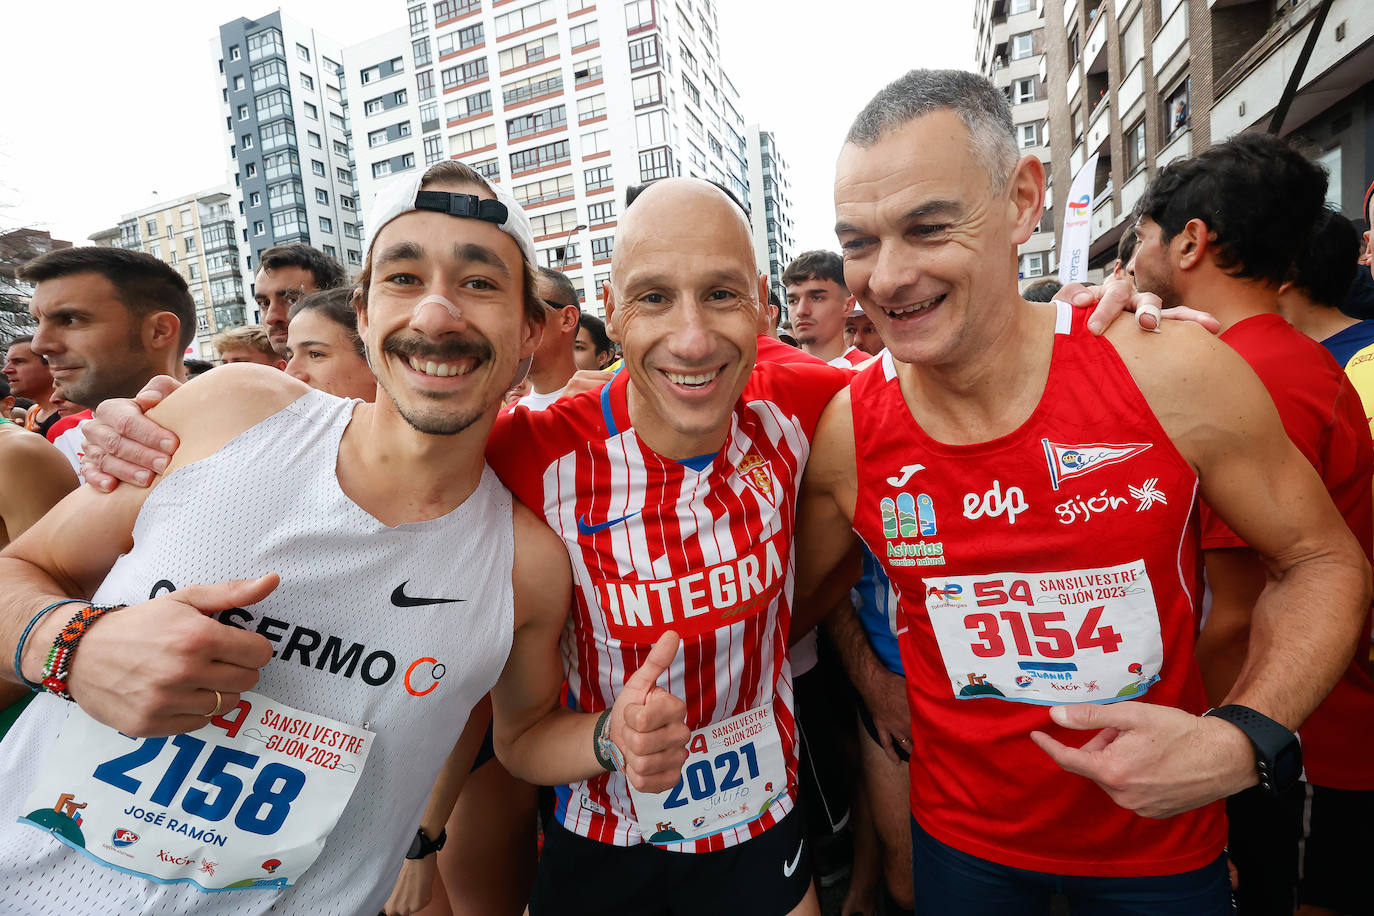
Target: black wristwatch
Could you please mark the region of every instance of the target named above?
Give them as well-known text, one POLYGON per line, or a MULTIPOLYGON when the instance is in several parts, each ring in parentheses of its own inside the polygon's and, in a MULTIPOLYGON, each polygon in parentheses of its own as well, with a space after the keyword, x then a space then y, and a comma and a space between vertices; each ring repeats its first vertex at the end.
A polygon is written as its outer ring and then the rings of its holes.
POLYGON ((1254 749, 1259 784, 1267 794, 1275 796, 1281 795, 1298 782, 1303 770, 1301 746, 1297 735, 1279 723, 1251 708, 1240 705, 1227 705, 1209 710, 1205 715, 1224 719, 1239 728, 1250 741, 1254 749))
POLYGON ((419 828, 405 856, 408 859, 422 859, 431 854, 442 850, 446 842, 446 828, 442 829, 436 838, 431 841, 424 830, 419 828))

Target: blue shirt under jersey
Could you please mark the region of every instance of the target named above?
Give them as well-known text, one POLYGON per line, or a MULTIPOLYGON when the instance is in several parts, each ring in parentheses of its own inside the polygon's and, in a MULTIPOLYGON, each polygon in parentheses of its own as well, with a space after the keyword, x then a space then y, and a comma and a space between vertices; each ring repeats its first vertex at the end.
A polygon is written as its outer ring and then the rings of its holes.
POLYGON ((1344 368, 1357 352, 1374 343, 1374 319, 1368 319, 1356 323, 1321 342, 1332 354, 1339 364, 1344 368))

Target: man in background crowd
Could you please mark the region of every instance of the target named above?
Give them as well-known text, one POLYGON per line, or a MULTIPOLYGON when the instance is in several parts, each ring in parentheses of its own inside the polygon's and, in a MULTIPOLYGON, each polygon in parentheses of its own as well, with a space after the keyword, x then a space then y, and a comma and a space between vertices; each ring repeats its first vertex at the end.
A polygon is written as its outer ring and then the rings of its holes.
POLYGON ((786 291, 793 332, 802 349, 833 366, 848 368, 863 363, 869 356, 851 345, 847 346, 844 337, 845 323, 850 295, 844 281, 843 259, 831 251, 815 250, 805 252, 792 261, 784 271, 782 278, 786 291))
POLYGON ((51 373, 42 357, 32 351, 32 335, 23 335, 13 339, 7 351, 3 372, 9 383, 12 396, 28 398, 34 402, 25 419, 25 428, 46 436, 47 432, 61 417, 52 400, 54 384, 51 373))
POLYGON ((313 247, 303 244, 291 244, 267 249, 262 252, 254 282, 254 298, 259 310, 261 323, 265 326, 273 348, 280 356, 285 357, 289 322, 288 311, 293 304, 306 293, 338 287, 346 284, 347 276, 343 268, 335 259, 313 247))
POLYGON ((283 370, 286 365, 286 359, 273 345, 265 328, 259 325, 245 325, 226 329, 219 332, 212 338, 212 346, 219 355, 222 365, 240 362, 252 362, 283 370))

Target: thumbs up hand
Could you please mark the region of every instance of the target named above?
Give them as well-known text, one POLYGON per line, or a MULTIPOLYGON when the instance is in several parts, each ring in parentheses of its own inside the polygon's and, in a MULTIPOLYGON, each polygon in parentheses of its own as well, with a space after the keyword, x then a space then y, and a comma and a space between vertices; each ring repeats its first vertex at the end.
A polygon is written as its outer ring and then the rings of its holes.
POLYGON ((642 666, 628 678, 613 705, 608 727, 609 737, 625 756, 625 772, 632 786, 642 792, 653 793, 667 791, 676 785, 688 755, 686 746, 691 734, 685 723, 686 705, 684 701, 656 684, 657 679, 670 666, 678 651, 681 638, 672 630, 665 632, 654 645, 642 666))

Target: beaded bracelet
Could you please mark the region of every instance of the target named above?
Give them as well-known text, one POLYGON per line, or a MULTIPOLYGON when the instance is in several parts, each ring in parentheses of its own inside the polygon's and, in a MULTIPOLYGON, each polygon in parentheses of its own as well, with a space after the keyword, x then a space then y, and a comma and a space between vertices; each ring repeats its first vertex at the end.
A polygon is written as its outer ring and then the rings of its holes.
POLYGON ((41 692, 43 688, 41 684, 30 681, 22 674, 22 656, 28 638, 31 632, 37 624, 46 614, 59 607, 72 603, 79 603, 90 604, 85 599, 69 598, 48 605, 38 612, 30 621, 23 631, 16 646, 13 663, 16 678, 34 692, 41 692))
POLYGON ((110 611, 121 609, 126 605, 100 606, 90 605, 79 611, 60 632, 48 656, 43 672, 42 687, 62 698, 71 701, 72 697, 68 690, 67 679, 71 662, 80 640, 94 623, 110 611))

